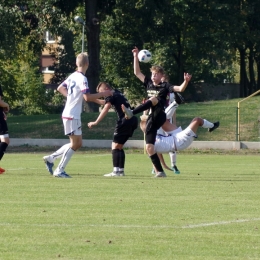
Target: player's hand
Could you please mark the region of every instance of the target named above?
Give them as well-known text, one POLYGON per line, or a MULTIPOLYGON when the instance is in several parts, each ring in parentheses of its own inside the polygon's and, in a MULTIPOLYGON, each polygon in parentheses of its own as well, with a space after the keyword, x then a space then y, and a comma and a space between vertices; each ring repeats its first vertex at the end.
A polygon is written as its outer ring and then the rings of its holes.
POLYGON ((137 57, 139 52, 138 48, 136 46, 132 51, 134 57, 137 57))
POLYGON ((92 128, 92 126, 98 125, 94 122, 89 122, 88 125, 89 128, 92 128))
POLYGON ((184 73, 184 80, 189 82, 191 79, 192 77, 193 76, 188 73, 184 73))

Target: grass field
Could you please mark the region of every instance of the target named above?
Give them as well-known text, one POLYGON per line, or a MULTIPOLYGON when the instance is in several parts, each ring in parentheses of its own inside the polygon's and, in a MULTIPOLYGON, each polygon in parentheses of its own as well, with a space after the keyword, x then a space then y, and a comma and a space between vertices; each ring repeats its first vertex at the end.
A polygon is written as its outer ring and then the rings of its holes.
MULTIPOLYGON (((234 99, 230 100, 185 103, 177 108, 177 124, 182 126, 184 128, 189 125, 190 121, 197 116, 207 119, 213 122, 220 121, 220 129, 212 135, 203 129, 199 129, 198 133, 200 141, 236 141, 237 135, 236 129, 237 111, 237 104, 240 99, 234 99)), ((62 121, 61 120, 61 115, 55 115, 22 116, 12 116, 8 117, 8 125, 11 138, 64 138, 62 121)), ((241 103, 240 110, 240 116, 241 120, 240 125, 241 130, 240 135, 240 141, 259 141, 260 133, 260 96, 256 96, 246 101, 241 103)), ((116 114, 113 112, 108 114, 102 122, 98 125, 88 130, 87 123, 96 119, 99 113, 82 113, 83 133, 83 139, 106 139, 108 140, 112 139, 116 118, 116 114)), ((139 128, 135 132, 132 139, 137 140, 143 140, 143 134, 139 128)))
POLYGON ((83 151, 76 153, 67 167, 67 172, 74 178, 68 179, 57 179, 50 176, 46 170, 42 160, 43 153, 7 153, 0 165, 7 170, 0 178, 1 194, 0 205, 0 260, 20 259, 48 260, 55 259, 117 259, 124 260, 183 259, 226 259, 260 259, 260 192, 259 153, 251 154, 241 150, 236 153, 209 152, 183 153, 178 154, 178 166, 182 172, 179 176, 167 171, 167 179, 152 178, 150 160, 140 151, 126 151, 126 177, 106 178, 102 175, 111 171, 111 154, 107 151, 99 151, 83 151))

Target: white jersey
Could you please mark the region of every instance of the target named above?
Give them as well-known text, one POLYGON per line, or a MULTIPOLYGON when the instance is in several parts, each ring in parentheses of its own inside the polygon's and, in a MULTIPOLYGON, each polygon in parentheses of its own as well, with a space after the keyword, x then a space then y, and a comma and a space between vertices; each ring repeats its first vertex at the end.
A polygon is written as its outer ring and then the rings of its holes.
POLYGON ((165 136, 157 135, 154 147, 156 152, 159 153, 164 154, 162 153, 167 153, 179 150, 183 150, 190 146, 194 139, 195 138, 197 137, 195 133, 188 127, 184 130, 180 132, 181 128, 179 128, 171 132, 169 136, 165 136))
POLYGON ((73 73, 62 83, 62 86, 66 87, 68 91, 67 99, 65 107, 62 114, 62 118, 72 119, 72 118, 76 119, 80 119, 82 110, 83 94, 86 94, 90 92, 87 79, 83 73, 77 71, 73 73))

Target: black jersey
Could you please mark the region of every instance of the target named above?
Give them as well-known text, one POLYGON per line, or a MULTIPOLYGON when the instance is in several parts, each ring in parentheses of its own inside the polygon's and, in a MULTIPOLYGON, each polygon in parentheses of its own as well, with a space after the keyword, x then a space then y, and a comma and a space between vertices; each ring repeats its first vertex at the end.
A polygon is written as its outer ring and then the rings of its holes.
POLYGON ((154 86, 152 80, 146 76, 145 77, 143 85, 147 88, 146 89, 148 98, 155 96, 165 105, 163 106, 167 106, 167 101, 169 98, 169 93, 173 93, 174 92, 173 89, 174 86, 167 82, 160 82, 158 85, 154 86))
POLYGON ((128 101, 125 97, 119 90, 115 89, 113 95, 105 98, 105 103, 111 103, 112 107, 115 111, 117 114, 118 119, 121 119, 125 117, 125 115, 123 111, 122 110, 121 105, 123 104, 125 107, 130 108, 130 105, 128 101))

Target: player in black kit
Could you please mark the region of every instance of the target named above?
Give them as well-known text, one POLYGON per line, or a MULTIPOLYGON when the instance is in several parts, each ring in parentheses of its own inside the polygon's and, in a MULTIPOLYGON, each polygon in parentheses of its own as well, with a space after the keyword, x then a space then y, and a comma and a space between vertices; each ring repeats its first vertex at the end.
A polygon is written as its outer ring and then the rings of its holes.
MULTIPOLYGON (((130 109, 130 105, 128 101, 124 95, 118 90, 114 89, 113 95, 107 97, 103 100, 99 99, 94 102, 104 106, 98 117, 95 122, 89 122, 87 127, 91 128, 99 123, 105 117, 108 112, 110 108, 113 108, 117 114, 117 121, 114 132, 112 144, 112 150, 113 170, 112 172, 104 175, 106 177, 113 177, 124 176, 125 155, 123 147, 126 142, 133 134, 135 130, 138 126, 138 119, 134 116, 129 120, 126 119, 121 107, 122 103, 126 107, 130 109)), ((111 86, 105 82, 100 82, 95 90, 98 92, 102 92, 108 90, 112 90, 111 86)))
POLYGON ((153 164, 156 169, 157 173, 155 177, 166 177, 161 164, 158 156, 154 149, 154 146, 156 138, 157 130, 163 125, 166 120, 166 115, 164 110, 167 105, 167 98, 169 93, 175 93, 175 101, 179 104, 182 102, 181 97, 177 92, 183 92, 186 88, 192 76, 187 73, 184 73, 184 81, 180 86, 176 86, 171 84, 167 82, 162 82, 162 79, 165 73, 162 67, 158 66, 152 66, 150 70, 152 76, 148 77, 143 74, 140 69, 138 57, 138 49, 134 48, 132 51, 134 59, 134 74, 142 81, 147 93, 149 100, 143 104, 137 107, 132 111, 128 108, 122 105, 122 109, 125 113, 127 118, 131 118, 132 116, 149 109, 151 109, 151 113, 148 117, 147 122, 145 135, 146 147, 147 152, 153 164))
MULTIPOLYGON (((6 121, 6 114, 9 110, 9 105, 5 102, 2 100, 3 96, 3 94, 1 86, 0 87, 0 161, 4 155, 5 152, 7 147, 8 147, 10 141, 9 138, 8 129, 6 121)), ((0 167, 0 174, 4 173, 5 171, 4 169, 0 167)))

